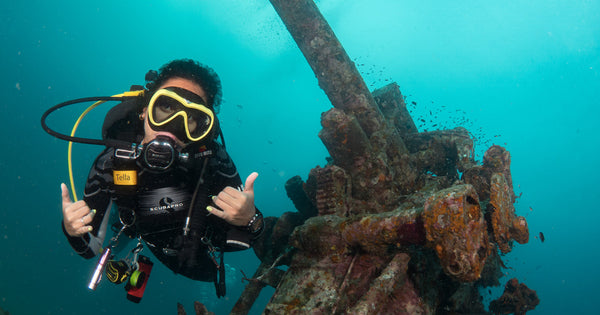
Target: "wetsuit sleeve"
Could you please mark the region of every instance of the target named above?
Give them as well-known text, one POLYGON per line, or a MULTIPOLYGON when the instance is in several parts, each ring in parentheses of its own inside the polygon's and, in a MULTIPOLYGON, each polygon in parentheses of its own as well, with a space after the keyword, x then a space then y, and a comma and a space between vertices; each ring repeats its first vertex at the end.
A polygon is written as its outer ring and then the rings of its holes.
MULTIPOLYGON (((233 161, 224 148, 219 147, 214 158, 212 159, 211 164, 212 175, 209 182, 211 195, 216 195, 226 187, 228 186, 239 189, 242 189, 242 181, 235 165, 233 161)), ((251 245, 253 240, 260 236, 260 233, 253 235, 248 231, 246 227, 240 227, 229 224, 221 225, 221 226, 229 230, 228 234, 230 237, 249 240, 251 245)), ((226 250, 240 250, 241 248, 234 246, 230 248, 226 248, 226 250)), ((258 213, 260 211, 256 208, 255 208, 258 213)))
POLYGON ((81 256, 88 259, 93 257, 100 252, 106 232, 112 201, 111 193, 112 181, 112 157, 114 152, 112 148, 108 148, 101 153, 96 159, 90 171, 85 187, 83 199, 91 209, 95 209, 96 213, 91 223, 93 230, 79 237, 73 237, 67 234, 63 224, 63 231, 73 249, 81 256))

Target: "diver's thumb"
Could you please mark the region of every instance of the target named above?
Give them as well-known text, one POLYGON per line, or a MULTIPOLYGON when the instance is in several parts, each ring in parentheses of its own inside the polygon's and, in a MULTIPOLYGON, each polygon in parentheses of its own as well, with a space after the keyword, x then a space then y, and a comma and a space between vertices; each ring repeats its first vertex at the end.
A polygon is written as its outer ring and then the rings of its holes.
POLYGON ((258 173, 256 172, 252 172, 247 178, 245 182, 245 185, 244 192, 251 193, 253 193, 254 189, 254 183, 257 177, 258 177, 258 173))
POLYGON ((61 194, 62 198, 63 208, 71 204, 72 203, 67 186, 63 183, 61 183, 61 194))

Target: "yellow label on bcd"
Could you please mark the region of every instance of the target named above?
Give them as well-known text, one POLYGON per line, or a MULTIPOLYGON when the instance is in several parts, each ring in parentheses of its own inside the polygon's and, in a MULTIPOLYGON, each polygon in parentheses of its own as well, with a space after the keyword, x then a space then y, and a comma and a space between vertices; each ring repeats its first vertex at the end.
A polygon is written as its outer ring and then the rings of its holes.
POLYGON ((117 185, 136 185, 137 183, 137 172, 134 170, 113 170, 113 176, 114 184, 117 185))

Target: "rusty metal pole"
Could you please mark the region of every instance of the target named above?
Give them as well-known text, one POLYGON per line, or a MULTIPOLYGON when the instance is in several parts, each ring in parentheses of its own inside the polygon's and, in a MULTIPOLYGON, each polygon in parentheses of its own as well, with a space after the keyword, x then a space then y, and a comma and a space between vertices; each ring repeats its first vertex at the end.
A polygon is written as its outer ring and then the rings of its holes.
POLYGON ((368 137, 383 126, 383 117, 377 106, 375 101, 354 64, 350 59, 329 25, 312 0, 270 0, 270 1, 310 65, 318 80, 319 85, 324 91, 335 108, 341 109, 348 114, 353 114, 368 137))
MULTIPOLYGON (((229 315, 244 315, 248 314, 253 305, 255 301, 258 297, 261 291, 267 284, 260 281, 255 281, 248 284, 231 311, 229 315)), ((262 263, 257 269, 253 277, 253 279, 263 274, 267 269, 269 265, 262 263)))

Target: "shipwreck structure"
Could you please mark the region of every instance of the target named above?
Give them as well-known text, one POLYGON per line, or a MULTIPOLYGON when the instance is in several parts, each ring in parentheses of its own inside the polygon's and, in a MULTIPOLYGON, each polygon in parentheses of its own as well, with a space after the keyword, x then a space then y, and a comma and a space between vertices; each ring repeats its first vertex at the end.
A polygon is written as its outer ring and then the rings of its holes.
MULTIPOLYGON (((284 213, 280 218, 268 217, 264 237, 254 248, 262 262, 233 309, 231 314, 247 314, 262 288, 268 285, 277 288, 263 314, 486 314, 478 288, 499 284, 503 264, 500 255, 510 251, 514 241, 522 244, 528 242, 529 234, 526 219, 515 215, 509 151, 494 145, 487 150, 481 164, 474 160, 474 140, 465 128, 427 132, 418 131, 407 109, 398 85, 393 83, 371 92, 312 0, 270 0, 310 65, 334 107, 321 116, 322 129, 319 136, 332 157, 328 164, 311 170, 305 182, 299 175, 287 181, 286 190, 298 210, 284 213)), ((494 301, 493 312, 503 313, 507 310, 528 310, 516 306, 519 294, 494 301)), ((510 280, 510 288, 520 286, 516 280, 510 280)), ((530 299, 535 291, 528 290, 530 299)))

